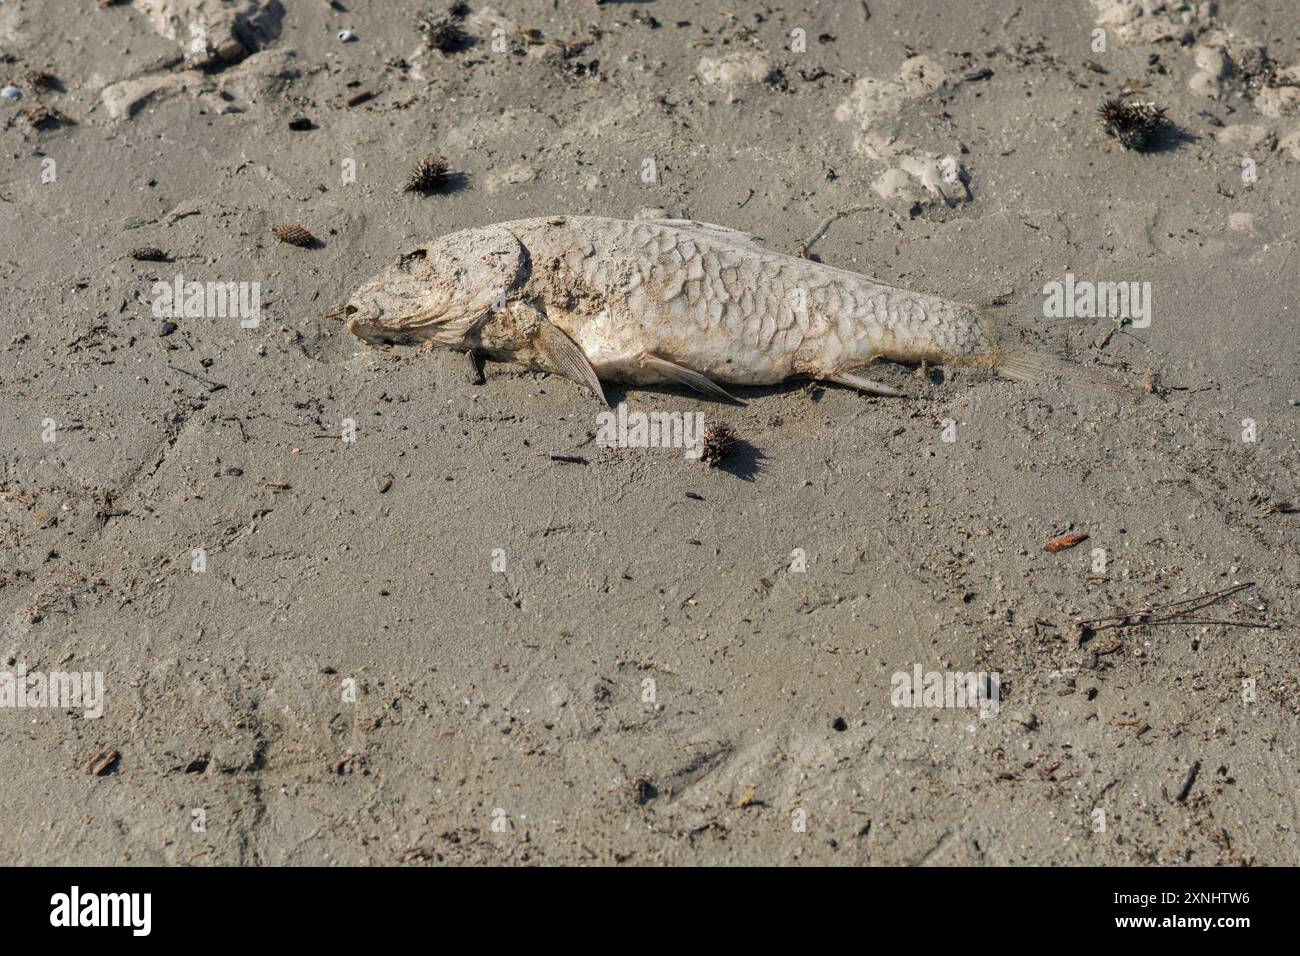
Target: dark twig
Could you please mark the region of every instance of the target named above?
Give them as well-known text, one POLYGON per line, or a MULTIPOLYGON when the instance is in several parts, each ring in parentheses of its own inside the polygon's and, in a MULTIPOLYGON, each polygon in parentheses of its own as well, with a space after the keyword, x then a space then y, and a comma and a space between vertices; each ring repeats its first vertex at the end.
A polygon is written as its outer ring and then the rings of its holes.
POLYGON ((469 384, 477 386, 485 384, 485 376, 476 350, 470 350, 465 353, 467 362, 467 372, 469 384))
POLYGON ((1185 802, 1195 782, 1201 766, 1201 762, 1197 760, 1191 766, 1175 799, 1180 803, 1185 802))
POLYGON ((215 392, 224 389, 227 385, 206 379, 196 374, 170 364, 166 367, 186 375, 208 386, 208 392, 215 392))

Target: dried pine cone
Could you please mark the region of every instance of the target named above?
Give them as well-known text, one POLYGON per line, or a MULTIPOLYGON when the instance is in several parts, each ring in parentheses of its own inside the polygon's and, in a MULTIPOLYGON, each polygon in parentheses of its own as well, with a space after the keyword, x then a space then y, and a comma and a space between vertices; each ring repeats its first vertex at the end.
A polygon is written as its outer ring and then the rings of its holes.
POLYGON ((735 449, 738 441, 736 434, 729 426, 720 424, 709 427, 705 432, 701 460, 710 467, 716 467, 730 456, 735 449))
POLYGON ((446 186, 450 179, 450 166, 445 158, 434 154, 430 154, 421 159, 413 168, 404 186, 402 191, 422 193, 426 195, 440 190, 446 186))
POLYGON ((438 17, 430 13, 424 13, 417 19, 417 25, 423 36, 426 47, 437 50, 444 54, 460 52, 470 45, 471 39, 461 27, 460 22, 463 15, 454 7, 448 16, 438 17))
POLYGON ((34 104, 27 107, 19 114, 22 118, 31 128, 39 130, 50 129, 62 125, 71 125, 70 119, 57 111, 40 104, 34 104))
POLYGON ((300 247, 309 247, 317 243, 315 238, 304 226, 297 224, 281 224, 273 227, 272 232, 273 236, 281 242, 300 247))
POLYGON ((24 79, 33 91, 40 92, 48 90, 54 87, 56 80, 53 74, 43 70, 30 70, 24 74, 24 79))

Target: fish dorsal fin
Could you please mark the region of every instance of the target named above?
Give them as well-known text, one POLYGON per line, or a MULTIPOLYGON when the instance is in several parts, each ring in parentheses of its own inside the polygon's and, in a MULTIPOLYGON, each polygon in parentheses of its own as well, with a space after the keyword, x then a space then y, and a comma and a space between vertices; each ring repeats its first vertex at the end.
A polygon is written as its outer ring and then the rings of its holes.
POLYGON ((668 227, 684 232, 693 233, 714 241, 724 241, 759 252, 770 253, 771 251, 762 245, 762 241, 755 235, 720 225, 685 219, 655 219, 646 221, 656 225, 668 227))

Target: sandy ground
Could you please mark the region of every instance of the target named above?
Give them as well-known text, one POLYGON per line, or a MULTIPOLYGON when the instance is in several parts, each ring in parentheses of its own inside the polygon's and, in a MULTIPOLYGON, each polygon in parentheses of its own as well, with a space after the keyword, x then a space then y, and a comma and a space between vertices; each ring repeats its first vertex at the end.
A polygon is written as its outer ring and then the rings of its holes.
POLYGON ((102 672, 107 703, 99 720, 76 708, 0 709, 0 859, 13 864, 785 863, 862 864, 1300 864, 1297 469, 1300 117, 1281 77, 1218 76, 1206 38, 1255 39, 1283 69, 1300 60, 1300 12, 1291 0, 1238 0, 1110 27, 1104 52, 1092 48, 1099 8, 1088 0, 1009 0, 957 6, 945 0, 761 3, 473 3, 463 26, 475 44, 450 54, 422 48, 414 3, 265 3, 225 54, 188 50, 138 6, 25 1, 0 4, 0 73, 23 97, 0 100, 0 287, 6 307, 0 359, 0 662, 6 670, 102 672), (1004 301, 1034 342, 1159 393, 1139 402, 1092 399, 961 370, 877 369, 916 397, 886 400, 804 383, 745 391, 742 409, 673 389, 610 389, 634 410, 695 411, 736 429, 745 445, 713 470, 672 450, 598 448, 595 402, 573 383, 494 363, 476 387, 456 354, 366 347, 325 313, 412 243, 461 228, 557 212, 630 218, 647 208, 751 231, 793 255, 827 215, 854 207, 813 248, 824 262, 967 302, 1004 301), (1042 318, 1042 287, 1065 276, 1152 283, 1150 327, 1042 318), (891 705, 892 675, 915 668, 1001 675, 999 714, 891 705), (156 318, 153 283, 186 280, 260 283, 261 324, 243 329, 237 317, 156 318), (1165 108, 1179 131, 1148 155, 1125 151, 1101 130, 1096 107, 1129 83, 1165 108), (1077 622, 1217 591, 1251 585, 1168 623, 1079 628, 1077 622), (434 151, 464 175, 446 195, 401 193, 411 164, 434 151), (301 223, 321 241, 309 250, 274 241, 274 224, 301 223), (1049 554, 1043 544, 1070 532, 1090 535, 1082 546, 1049 554), (141 246, 158 246, 171 262, 132 260, 141 246), (58 78, 42 92, 22 78, 35 69, 58 78))

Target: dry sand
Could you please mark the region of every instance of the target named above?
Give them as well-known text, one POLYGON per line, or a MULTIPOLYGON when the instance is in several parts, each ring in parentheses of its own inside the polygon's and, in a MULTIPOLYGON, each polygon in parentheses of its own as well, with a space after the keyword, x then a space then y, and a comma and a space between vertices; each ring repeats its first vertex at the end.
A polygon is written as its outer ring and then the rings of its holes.
POLYGON ((252 25, 207 24, 197 51, 184 30, 208 4, 0 3, 1 78, 24 96, 0 100, 2 288, 0 667, 103 673, 105 711, 0 709, 0 844, 6 864, 456 863, 1293 864, 1300 862, 1296 583, 1300 121, 1282 71, 1300 59, 1300 14, 1292 0, 1241 0, 1113 21, 1102 53, 1090 33, 1110 13, 1087 0, 885 0, 764 4, 470 2, 471 48, 448 54, 421 48, 414 3, 243 2, 252 25), (411 243, 460 228, 558 212, 630 218, 646 208, 741 228, 792 254, 828 214, 853 207, 813 247, 824 262, 963 301, 1004 300, 1031 340, 1138 385, 1152 372, 1160 398, 1103 402, 961 370, 874 369, 917 397, 898 401, 813 385, 744 390, 744 409, 674 390, 610 389, 636 411, 694 411, 735 428, 747 444, 717 470, 668 450, 597 448, 595 402, 573 383, 490 363, 485 386, 470 386, 458 355, 366 347, 324 314, 411 243), (1042 318, 1042 287, 1065 277, 1152 283, 1150 327, 1042 318), (997 672, 1003 683, 999 714, 891 706, 891 677, 922 670, 997 672), (155 318, 153 283, 187 280, 260 284, 261 324, 243 329, 237 317, 155 318), (1183 132, 1145 156, 1103 134, 1095 110, 1126 83, 1140 83, 1183 132), (1193 616, 1221 622, 1079 630, 1075 622, 1227 588, 1253 583, 1193 616), (415 159, 434 151, 465 175, 452 192, 423 198, 398 191, 415 159), (273 224, 302 223, 321 241, 309 250, 275 242, 273 224), (1278 70, 1245 66, 1250 38, 1266 46, 1278 70), (1089 541, 1055 554, 1043 544, 1073 531, 1089 541), (36 127, 19 113, 38 102, 58 114, 36 127), (32 69, 58 77, 43 93, 22 79, 32 69), (140 246, 158 246, 172 262, 133 261, 140 246), (1234 75, 1213 54, 1227 47, 1240 62, 1234 75))

